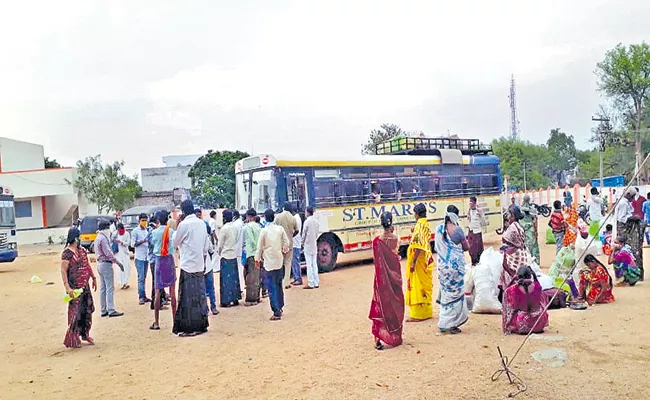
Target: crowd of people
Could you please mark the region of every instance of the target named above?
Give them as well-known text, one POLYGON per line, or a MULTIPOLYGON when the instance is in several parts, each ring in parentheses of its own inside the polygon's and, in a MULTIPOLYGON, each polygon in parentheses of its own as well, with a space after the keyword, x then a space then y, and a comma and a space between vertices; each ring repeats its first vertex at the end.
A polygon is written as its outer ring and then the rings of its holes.
POLYGON ((219 230, 215 211, 210 212, 210 221, 203 220, 201 208, 196 208, 189 199, 180 204, 182 213, 178 220, 173 220, 168 212, 160 211, 152 216, 141 214, 139 226, 129 233, 119 221, 112 232, 110 221, 101 219, 98 224, 97 238, 93 245, 97 261, 97 276, 90 264, 87 252, 80 246, 80 230, 74 226, 69 230, 65 248, 62 254, 61 272, 64 288, 69 297, 68 314, 68 328, 64 342, 65 347, 80 348, 82 340, 94 345, 90 332, 94 307, 92 291, 100 290, 101 317, 120 317, 125 314, 117 310, 114 301, 115 280, 114 265, 118 266, 117 283, 120 290, 129 290, 131 264, 129 247, 133 248, 138 286, 138 301, 140 305, 150 304, 154 314, 150 330, 161 330, 159 313, 170 305, 173 318, 172 332, 180 336, 194 336, 207 332, 209 325, 209 313, 219 315, 217 303, 223 308, 238 306, 243 298, 245 306, 255 306, 268 296, 272 313, 271 321, 282 319, 284 304, 284 290, 303 285, 301 261, 304 252, 307 269, 307 283, 303 289, 318 289, 320 284, 316 257, 319 226, 312 207, 307 207, 304 224, 292 203, 287 203, 279 214, 270 209, 264 211, 262 220, 254 209, 247 210, 243 217, 237 210, 223 210, 223 226, 219 230), (151 298, 146 293, 147 271, 151 272, 151 298), (214 279, 215 273, 219 274, 219 301, 217 302, 214 279))
MULTIPOLYGON (((540 263, 538 213, 529 196, 524 196, 521 206, 517 205, 514 198, 506 213, 501 251, 503 259, 496 288, 501 305, 502 329, 505 334, 525 334, 543 332, 549 321, 547 309, 563 307, 568 302, 573 309, 582 309, 595 304, 615 302, 613 291, 614 286, 632 286, 643 279, 642 248, 645 228, 650 222, 650 203, 634 189, 627 191, 614 210, 618 225, 616 238, 612 243, 613 231, 612 225, 601 226, 607 208, 594 187, 587 205, 588 217, 584 221, 578 214, 576 205, 565 198, 565 203, 556 200, 549 222, 549 231, 556 244, 556 257, 551 272, 552 287, 543 287, 539 279, 544 275, 539 268, 540 263), (575 248, 579 237, 582 241, 580 246, 599 240, 615 273, 613 279, 604 263, 600 262, 592 248, 575 248), (571 277, 576 261, 581 262, 577 269, 578 285, 571 277)), ((409 306, 409 317, 406 322, 424 321, 433 317, 433 270, 437 270, 439 289, 436 302, 440 305, 438 327, 441 333, 458 334, 462 325, 467 322, 469 312, 463 287, 466 271, 480 262, 483 251, 482 229, 485 223, 483 213, 477 206, 477 198, 471 197, 467 214, 468 235, 461 227, 458 207, 448 205, 444 221, 431 233, 424 204, 414 206, 415 224, 407 252, 406 271, 406 283, 403 290, 400 260, 398 255, 399 239, 393 232, 392 215, 388 212, 381 215, 381 223, 385 231, 373 240, 375 268, 374 292, 369 317, 372 321, 372 331, 377 349, 401 344, 405 307, 409 306), (471 267, 466 264, 464 252, 469 252, 471 267), (433 236, 435 255, 429 244, 433 236)))

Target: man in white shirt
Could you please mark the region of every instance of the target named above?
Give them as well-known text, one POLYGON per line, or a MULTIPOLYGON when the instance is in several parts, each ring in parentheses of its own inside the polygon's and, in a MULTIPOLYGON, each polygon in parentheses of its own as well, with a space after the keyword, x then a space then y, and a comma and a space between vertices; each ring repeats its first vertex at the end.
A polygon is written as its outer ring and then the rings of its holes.
POLYGON ((238 269, 238 259, 241 259, 242 251, 238 249, 239 232, 237 226, 233 220, 234 212, 226 209, 223 213, 223 220, 224 224, 220 232, 218 240, 218 252, 221 258, 220 285, 220 302, 222 307, 226 307, 237 306, 242 298, 242 294, 240 282, 240 275, 238 269))
POLYGON ((213 209, 210 214, 209 227, 210 225, 212 243, 215 250, 214 254, 213 254, 209 261, 211 262, 212 266, 213 273, 216 273, 220 271, 220 257, 217 251, 216 251, 218 243, 219 229, 216 217, 217 213, 213 209))
POLYGON ((205 223, 194 215, 194 207, 191 200, 186 200, 180 205, 183 213, 183 219, 178 226, 173 240, 175 248, 179 249, 181 270, 179 282, 179 294, 177 311, 174 320, 173 333, 183 336, 193 336, 207 332, 209 324, 206 303, 206 294, 204 278, 205 261, 209 248, 208 234, 205 223))
POLYGON ((469 252, 473 266, 477 265, 484 250, 482 235, 482 222, 484 219, 484 215, 483 210, 480 209, 477 204, 477 198, 474 196, 470 196, 469 203, 470 207, 467 215, 469 224, 469 228, 468 241, 470 245, 469 252))
POLYGON ((308 285, 303 288, 305 289, 314 289, 319 288, 319 283, 317 259, 317 241, 319 234, 319 222, 314 216, 314 211, 313 207, 308 207, 306 210, 306 214, 307 218, 303 226, 302 233, 302 241, 303 245, 307 271, 308 285))
POLYGON ((243 275, 243 265, 242 261, 244 245, 244 238, 243 233, 244 223, 241 217, 241 214, 236 210, 232 210, 233 215, 232 222, 237 230, 237 238, 236 249, 237 255, 236 259, 237 264, 240 287, 240 291, 243 292, 245 287, 245 281, 243 275))
POLYGON ((617 228, 618 233, 620 234, 624 228, 625 225, 633 214, 634 210, 631 202, 634 198, 636 194, 636 189, 630 188, 620 200, 616 208, 617 228))
POLYGON ((292 269, 291 273, 293 280, 290 284, 295 286, 303 284, 302 279, 301 258, 301 254, 302 242, 300 233, 302 228, 302 220, 299 213, 295 211, 294 218, 296 222, 298 234, 293 238, 293 242, 292 269))
POLYGON ((593 186, 590 191, 591 195, 587 202, 587 206, 590 218, 592 222, 599 222, 602 218, 602 201, 599 196, 598 189, 593 186))
POLYGON ((255 260, 258 266, 263 262, 265 285, 269 293, 270 301, 270 305, 273 312, 272 321, 280 320, 282 315, 284 303, 283 283, 284 273, 284 255, 289 251, 291 244, 285 232, 284 228, 274 223, 275 218, 275 214, 273 210, 267 209, 264 214, 267 225, 261 230, 258 242, 257 253, 255 256, 255 260))

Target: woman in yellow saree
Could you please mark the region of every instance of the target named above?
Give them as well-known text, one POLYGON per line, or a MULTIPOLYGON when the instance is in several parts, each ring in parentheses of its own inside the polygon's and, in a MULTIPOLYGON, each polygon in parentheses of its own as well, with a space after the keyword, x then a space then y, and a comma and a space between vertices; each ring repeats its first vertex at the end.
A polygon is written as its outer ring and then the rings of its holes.
POLYGON ((407 288, 405 296, 405 304, 410 308, 409 313, 410 317, 406 322, 419 322, 432 318, 432 275, 434 264, 430 243, 431 237, 431 232, 428 221, 426 217, 426 208, 424 204, 420 203, 414 207, 415 218, 417 222, 411 238, 411 242, 408 250, 406 275, 407 281, 407 288))

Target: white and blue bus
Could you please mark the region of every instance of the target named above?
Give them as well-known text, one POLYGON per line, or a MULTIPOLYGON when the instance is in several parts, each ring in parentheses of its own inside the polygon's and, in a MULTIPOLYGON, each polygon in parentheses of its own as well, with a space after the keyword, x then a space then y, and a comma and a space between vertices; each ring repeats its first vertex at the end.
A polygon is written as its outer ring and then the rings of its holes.
POLYGON ((377 155, 350 159, 282 158, 267 154, 247 158, 237 162, 235 170, 236 188, 236 208, 243 210, 252 207, 261 212, 268 208, 279 210, 285 202, 293 203, 298 212, 302 213, 308 205, 315 207, 321 230, 318 242, 318 267, 325 272, 335 268, 337 262, 349 262, 372 257, 370 252, 373 238, 382 232, 379 218, 382 212, 389 211, 393 214, 396 233, 404 249, 408 245, 414 224, 413 207, 420 202, 428 207, 428 217, 432 230, 444 220, 446 207, 453 203, 460 209, 461 217, 466 217, 470 196, 477 196, 479 205, 485 211, 484 231, 489 232, 503 227, 500 199, 502 185, 499 158, 491 154, 491 148, 482 146, 476 139, 407 139, 399 144, 397 150, 378 148, 377 155))
POLYGON ((15 208, 13 191, 7 187, 0 187, 0 262, 12 262, 17 258, 18 254, 16 230, 15 208))

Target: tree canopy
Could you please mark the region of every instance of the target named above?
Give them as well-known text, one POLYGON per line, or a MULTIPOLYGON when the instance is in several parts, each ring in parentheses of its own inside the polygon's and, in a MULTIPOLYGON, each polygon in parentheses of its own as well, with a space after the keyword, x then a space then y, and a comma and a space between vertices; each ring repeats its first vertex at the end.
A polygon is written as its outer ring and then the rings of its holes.
POLYGON ((45 157, 44 160, 44 166, 46 169, 61 168, 61 166, 58 162, 58 161, 54 159, 50 159, 49 157, 45 157))
POLYGON ((76 178, 71 184, 79 191, 92 203, 97 205, 97 210, 99 214, 113 210, 122 210, 132 205, 136 197, 141 194, 142 189, 138 182, 137 177, 129 177, 121 170, 125 163, 122 161, 111 164, 103 164, 100 155, 96 155, 77 162, 76 178))
POLYGON ((574 170, 577 165, 577 152, 574 139, 572 135, 568 135, 560 130, 560 128, 556 128, 551 130, 547 145, 549 161, 551 161, 548 166, 550 171, 552 171, 556 176, 556 180, 559 185, 562 186, 568 183, 564 181, 563 172, 574 170))
POLYGON ((216 208, 221 204, 232 208, 235 204, 235 164, 240 160, 249 156, 249 154, 239 151, 218 151, 216 152, 209 152, 198 159, 189 171, 189 176, 192 182, 192 194, 196 204, 200 204, 204 207, 216 208))
POLYGON ((640 132, 647 113, 645 106, 650 94, 650 47, 645 41, 640 44, 634 44, 627 46, 620 44, 607 52, 603 61, 598 64, 595 72, 598 78, 598 84, 599 90, 612 100, 616 106, 630 122, 635 133, 634 137, 636 160, 637 166, 642 160, 642 140, 640 132))
POLYGON ((368 140, 366 144, 362 145, 362 154, 376 154, 376 145, 389 140, 395 137, 400 136, 407 136, 406 132, 401 129, 398 125, 385 123, 380 126, 380 129, 373 129, 370 133, 368 140))
POLYGON ((502 175, 509 176, 508 185, 518 189, 546 187, 552 183, 552 179, 545 174, 548 164, 548 152, 546 146, 533 144, 529 142, 515 139, 505 138, 500 138, 492 141, 492 146, 494 154, 500 158, 502 175), (526 176, 524 181, 524 170, 526 176))

